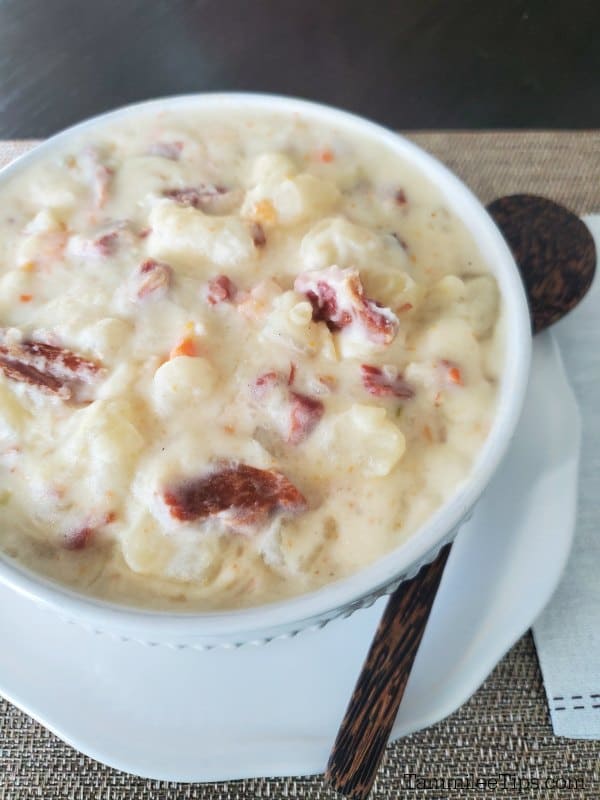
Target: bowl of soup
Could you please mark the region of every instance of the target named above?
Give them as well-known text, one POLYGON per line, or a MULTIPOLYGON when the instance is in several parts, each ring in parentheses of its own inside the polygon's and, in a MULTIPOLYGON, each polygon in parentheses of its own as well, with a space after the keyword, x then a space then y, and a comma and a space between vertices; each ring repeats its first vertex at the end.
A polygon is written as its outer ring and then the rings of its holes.
POLYGON ((511 440, 524 398, 532 339, 526 300, 516 265, 500 233, 479 202, 445 167, 407 140, 360 117, 305 101, 249 94, 208 94, 156 100, 102 115, 50 139, 0 172, 0 581, 94 628, 145 641, 188 646, 236 645, 295 633, 366 605, 412 575, 454 537, 488 483, 511 440))

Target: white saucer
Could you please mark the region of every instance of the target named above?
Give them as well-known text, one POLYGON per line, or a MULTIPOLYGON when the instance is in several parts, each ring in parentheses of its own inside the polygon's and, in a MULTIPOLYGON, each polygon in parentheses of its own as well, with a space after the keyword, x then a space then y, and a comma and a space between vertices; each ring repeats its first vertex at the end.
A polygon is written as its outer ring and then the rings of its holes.
MULTIPOLYGON (((67 623, 10 590, 0 586, 0 692, 71 745, 98 760, 125 771, 152 778, 179 781, 213 781, 246 777, 308 774, 323 771, 333 739, 386 599, 317 631, 258 647, 200 652, 120 642, 67 623)), ((556 343, 549 334, 536 338, 531 379, 524 414, 509 454, 472 518, 457 538, 394 730, 394 738, 427 726, 454 711, 476 690, 502 656, 534 620, 554 592, 567 558, 573 535, 580 436, 579 412, 565 375, 556 343)))

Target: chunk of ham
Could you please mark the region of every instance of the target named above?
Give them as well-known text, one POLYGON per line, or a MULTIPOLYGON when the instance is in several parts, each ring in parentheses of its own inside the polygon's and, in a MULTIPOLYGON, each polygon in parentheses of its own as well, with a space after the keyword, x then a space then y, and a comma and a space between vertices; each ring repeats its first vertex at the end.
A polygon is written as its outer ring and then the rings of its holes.
POLYGON ((165 298, 171 285, 173 277, 173 270, 168 264, 151 259, 149 259, 141 264, 136 274, 136 295, 137 299, 142 300, 151 299, 155 300, 165 298))
POLYGON ((307 510, 307 500, 285 475, 275 470, 265 470, 238 463, 213 471, 204 476, 186 481, 165 491, 162 497, 172 517, 183 522, 203 520, 216 517, 226 526, 238 532, 248 533, 265 525, 274 514, 294 515, 307 510))
POLYGON ((82 154, 79 159, 84 175, 89 183, 96 208, 103 208, 108 200, 109 196, 111 181, 115 171, 104 163, 98 150, 92 147, 88 147, 82 154))
POLYGON ((227 188, 220 185, 208 183, 202 183, 194 186, 170 188, 163 191, 163 196, 181 206, 193 208, 209 215, 224 215, 231 214, 241 203, 244 195, 240 188, 227 188))
POLYGON ((117 515, 113 512, 109 512, 101 518, 93 522, 89 521, 80 527, 67 533, 63 541, 63 547, 68 550, 74 551, 84 549, 90 545, 96 535, 106 526, 113 523, 117 519, 117 515))
POLYGON ((266 412, 284 440, 290 444, 297 445, 306 439, 312 432, 318 424, 322 417, 325 409, 323 403, 318 399, 290 389, 290 380, 295 378, 295 365, 289 375, 285 376, 275 371, 264 373, 257 378, 252 388, 253 397, 259 404, 262 410, 266 412))
POLYGON ((271 371, 262 374, 257 378, 252 388, 254 398, 263 399, 276 388, 282 386, 282 380, 280 375, 275 371, 271 371))
POLYGON ((219 275, 209 281, 206 293, 206 298, 210 305, 216 305, 225 302, 232 302, 235 298, 237 294, 237 288, 233 281, 226 275, 219 275))
POLYGON ((11 380, 28 384, 42 392, 75 402, 88 402, 90 389, 97 381, 102 372, 101 363, 82 357, 67 349, 42 342, 23 340, 9 332, 0 330, 0 370, 11 380))
POLYGON ((373 343, 387 345, 394 339, 398 330, 398 318, 391 310, 366 297, 358 271, 351 268, 342 270, 335 265, 325 269, 301 273, 295 280, 295 290, 306 295, 313 308, 313 320, 325 322, 331 331, 339 331, 351 326, 359 328, 363 336, 373 343))
POLYGON ((404 189, 400 188, 395 192, 394 197, 395 203, 400 207, 404 207, 408 205, 408 200, 404 189))
POLYGON ((167 189, 163 192, 163 196, 174 201, 180 205, 197 209, 204 209, 209 202, 215 197, 226 193, 227 189, 223 187, 210 184, 202 184, 197 187, 191 187, 167 189))
POLYGON ((288 440, 291 444, 298 444, 308 437, 318 424, 324 413, 324 404, 319 400, 297 392, 290 392, 291 401, 290 422, 288 440))
POLYGON ((251 226, 251 234, 253 242, 256 248, 262 248, 266 246, 267 240, 265 231, 262 225, 258 222, 253 222, 251 226))
POLYGON ((116 251, 118 238, 119 234, 118 230, 112 230, 97 237, 93 242, 93 244, 98 254, 104 257, 111 255, 116 251))
POLYGON ((166 159, 175 161, 179 160, 184 147, 184 143, 180 141, 160 141, 152 144, 148 149, 148 155, 165 158, 166 159))
POLYGON ((69 254, 84 259, 103 259, 115 254, 118 250, 121 239, 131 241, 132 235, 127 221, 117 221, 107 223, 98 229, 92 236, 88 237, 77 235, 70 237, 67 249, 69 254))
POLYGON ((388 397, 393 396, 405 399, 409 399, 415 396, 415 391, 412 385, 407 382, 394 366, 386 366, 382 367, 365 364, 361 364, 361 375, 364 388, 372 395, 378 397, 388 397))

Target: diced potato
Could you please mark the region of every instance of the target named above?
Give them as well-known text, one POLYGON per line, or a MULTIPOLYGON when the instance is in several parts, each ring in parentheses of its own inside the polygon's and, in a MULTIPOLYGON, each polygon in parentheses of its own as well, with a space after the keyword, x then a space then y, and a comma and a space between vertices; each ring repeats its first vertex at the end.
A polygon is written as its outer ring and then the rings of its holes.
POLYGON ((156 197, 161 196, 164 189, 180 185, 184 175, 182 168, 179 162, 151 155, 143 155, 125 160, 116 173, 113 179, 112 195, 116 198, 117 204, 122 203, 124 212, 130 214, 130 204, 125 200, 129 197, 130 187, 136 186, 136 197, 142 198, 142 202, 145 207, 156 201, 156 197), (118 200, 122 197, 126 202, 118 200))
POLYGON ((284 180, 276 184, 269 182, 259 184, 246 195, 241 211, 243 216, 264 223, 278 223, 282 225, 292 225, 331 212, 340 201, 340 194, 335 184, 308 174, 300 174, 293 178, 284 180), (266 219, 262 211, 268 202, 274 210, 275 216, 273 220, 266 219))
POLYGON ((133 404, 127 401, 106 399, 94 402, 88 408, 78 411, 74 419, 75 428, 61 454, 69 464, 86 463, 92 476, 91 480, 96 494, 101 495, 111 492, 119 497, 127 492, 136 462, 144 444, 144 438, 134 423, 136 419, 136 410, 133 404))
POLYGON ((32 417, 19 401, 17 397, 5 383, 3 378, 0 375, 0 441, 18 436, 32 417))
POLYGON ((49 208, 59 215, 68 213, 80 202, 82 194, 82 185, 72 176, 68 172, 64 165, 58 166, 54 164, 50 164, 41 168, 30 184, 30 192, 32 200, 35 204, 49 208))
POLYGON ((156 204, 149 216, 149 225, 152 231, 147 241, 148 254, 156 259, 166 261, 176 268, 182 264, 189 270, 201 274, 212 265, 230 268, 246 264, 256 258, 256 250, 248 226, 238 217, 219 217, 207 215, 201 211, 190 207, 181 207, 168 201, 156 204))
POLYGON ((239 312, 247 318, 255 320, 263 318, 267 314, 275 299, 282 294, 281 286, 273 279, 269 278, 258 283, 251 291, 246 298, 239 303, 237 307, 239 312))
POLYGON ((251 177, 252 185, 271 182, 275 183, 292 177, 296 174, 298 170, 292 159, 288 156, 282 153, 266 153, 257 157, 252 164, 251 173, 251 177))
POLYGON ((57 258, 62 254, 68 238, 65 228, 51 211, 45 209, 37 214, 23 231, 23 236, 17 247, 16 256, 16 262, 18 266, 23 266, 33 262, 46 263, 57 258))
POLYGON ((297 575, 308 569, 319 557, 326 545, 323 529, 317 518, 308 526, 303 527, 302 523, 307 521, 291 518, 281 524, 267 536, 263 537, 261 544, 261 551, 266 562, 271 568, 280 569, 285 573, 290 572, 297 575))
POLYGON ((332 430, 334 437, 329 453, 331 458, 338 462, 340 469, 346 470, 350 467, 357 467, 365 477, 381 477, 387 475, 403 456, 405 449, 405 437, 396 425, 388 419, 386 410, 381 407, 359 404, 353 404, 348 410, 338 415, 333 422, 332 430))
POLYGON ((149 514, 143 514, 139 520, 128 527, 121 539, 121 545, 124 558, 130 568, 138 573, 182 581, 204 581, 220 567, 218 536, 211 534, 199 536, 197 531, 189 530, 180 530, 175 534, 164 534, 155 519, 149 514))
POLYGON ((0 309, 6 313, 18 304, 20 295, 31 293, 32 279, 31 273, 27 270, 20 268, 8 271, 4 276, 0 277, 0 309))
POLYGON ((465 296, 466 288, 464 282, 455 275, 446 275, 429 287, 423 294, 422 309, 424 322, 434 324, 441 319, 448 317, 459 317, 465 320, 465 296))
POLYGON ((447 275, 433 285, 427 294, 425 305, 428 317, 433 319, 437 319, 444 316, 458 316, 467 322, 477 337, 483 337, 488 334, 498 315, 499 293, 494 279, 489 276, 478 276, 465 281, 453 275, 447 275))
POLYGON ((479 380, 481 373, 481 353, 479 345, 471 327, 464 319, 453 317, 445 317, 428 327, 418 338, 416 342, 416 360, 436 362, 446 360, 456 363, 460 368, 468 382, 479 380))
MULTIPOLYGON (((486 381, 482 380, 473 385, 469 385, 456 391, 446 393, 442 407, 445 418, 455 423, 469 425, 475 421, 481 421, 486 415, 481 409, 493 409, 494 387, 486 381)), ((459 430, 458 437, 459 442, 463 432, 459 430)), ((453 425, 451 431, 455 429, 453 425)))
POLYGON ((112 361, 119 353, 127 339, 132 334, 132 325, 127 321, 119 318, 109 317, 98 321, 85 329, 78 338, 82 348, 96 353, 102 362, 112 361))
POLYGON ((478 276, 466 282, 465 287, 465 298, 467 309, 467 319, 477 336, 482 337, 489 333, 498 316, 499 292, 495 280, 489 276, 478 276))
POLYGON ((460 302, 464 300, 466 291, 465 283, 459 278, 453 275, 447 275, 438 281, 430 290, 427 297, 428 304, 431 303, 441 308, 460 302))
POLYGON ((44 208, 36 214, 36 216, 29 222, 23 232, 28 235, 48 233, 62 229, 62 225, 55 214, 51 210, 44 208))
POLYGON ((381 248, 381 243, 378 236, 374 232, 363 227, 352 223, 342 217, 334 217, 322 221, 313 226, 302 239, 300 251, 302 260, 306 268, 313 270, 323 269, 335 264, 342 268, 359 267, 370 262, 381 248))
POLYGON ((365 335, 363 327, 356 322, 344 328, 335 336, 335 345, 340 359, 368 359, 376 357, 385 352, 389 353, 391 348, 396 348, 396 345, 400 343, 401 332, 390 345, 387 345, 373 341, 365 335))
POLYGON ((208 396, 213 392, 217 379, 217 374, 213 366, 207 359, 200 357, 177 356, 161 365, 154 375, 153 388, 153 396, 155 404, 160 413, 169 414, 178 408, 182 409, 208 396))

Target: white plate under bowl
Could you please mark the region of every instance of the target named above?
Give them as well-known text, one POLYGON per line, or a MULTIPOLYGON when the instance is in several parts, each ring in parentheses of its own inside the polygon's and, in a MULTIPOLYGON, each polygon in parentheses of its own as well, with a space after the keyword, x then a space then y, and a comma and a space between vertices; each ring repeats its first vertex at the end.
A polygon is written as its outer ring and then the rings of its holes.
MULTIPOLYGON (((178 781, 212 781, 250 777, 311 774, 323 771, 333 739, 386 600, 326 627, 263 646, 203 652, 119 641, 66 622, 6 587, 0 587, 0 692, 71 745, 103 763, 145 777, 178 781)), ((457 537, 393 733, 395 738, 435 723, 458 708, 479 686, 505 652, 533 622, 555 590, 571 547, 575 516, 580 438, 579 412, 553 338, 548 334, 535 339, 531 378, 523 416, 508 455, 469 522, 457 537)))

